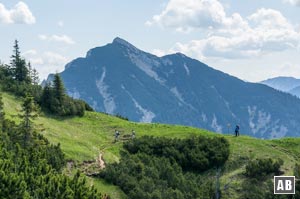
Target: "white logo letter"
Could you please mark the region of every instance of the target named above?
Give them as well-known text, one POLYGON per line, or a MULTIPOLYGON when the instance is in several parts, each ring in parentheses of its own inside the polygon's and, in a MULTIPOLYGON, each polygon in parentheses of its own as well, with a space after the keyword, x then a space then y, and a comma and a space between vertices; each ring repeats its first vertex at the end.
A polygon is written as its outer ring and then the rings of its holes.
POLYGON ((277 190, 279 191, 280 190, 284 191, 282 190, 284 190, 283 181, 282 180, 278 180, 277 190))
POLYGON ((290 180, 286 180, 285 185, 286 190, 290 191, 291 189, 292 191, 292 181, 290 180))

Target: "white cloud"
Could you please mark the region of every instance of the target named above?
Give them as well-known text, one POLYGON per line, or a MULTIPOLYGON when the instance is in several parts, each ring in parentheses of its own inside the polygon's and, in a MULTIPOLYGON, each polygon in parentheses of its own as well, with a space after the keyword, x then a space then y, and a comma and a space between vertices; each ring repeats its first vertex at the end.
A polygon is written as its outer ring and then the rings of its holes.
POLYGON ((50 41, 61 42, 67 44, 75 44, 75 41, 70 37, 66 35, 58 35, 54 34, 52 35, 48 35, 40 34, 42 35, 38 35, 38 36, 40 40, 48 41, 52 42, 50 41))
POLYGON ((9 24, 33 24, 37 21, 36 20, 29 8, 24 2, 21 1, 15 5, 12 9, 7 9, 4 5, 0 3, 0 23, 9 24))
POLYGON ((37 69, 40 75, 41 80, 42 79, 46 78, 48 74, 62 71, 63 70, 65 65, 70 61, 70 59, 60 54, 54 52, 48 51, 41 53, 33 49, 26 51, 22 54, 27 60, 31 62, 32 66, 37 69))
POLYGON ((259 9, 254 13, 248 17, 249 20, 255 27, 260 28, 280 28, 292 29, 293 27, 288 21, 280 12, 276 10, 270 9, 260 8, 262 9, 259 9))
POLYGON ((284 2, 289 3, 292 5, 296 6, 300 6, 300 0, 284 0, 284 2))
POLYGON ((30 58, 29 60, 31 64, 31 65, 36 66, 43 65, 44 64, 44 60, 41 58, 30 58))
POLYGON ((153 49, 152 52, 152 54, 157 55, 155 56, 161 57, 167 54, 165 51, 158 49, 153 49))
POLYGON ((28 50, 22 53, 22 56, 26 57, 27 56, 32 56, 37 54, 37 51, 35 49, 32 49, 28 50))
POLYGON ((11 19, 9 10, 6 9, 4 5, 0 3, 0 22, 3 23, 7 24, 9 23, 13 23, 13 21, 11 19))
POLYGON ((145 23, 149 26, 156 24, 161 25, 159 26, 170 28, 174 28, 178 31, 183 32, 188 32, 196 28, 209 29, 217 29, 221 28, 234 26, 239 25, 240 27, 244 23, 240 15, 236 13, 229 17, 227 17, 223 5, 217 0, 170 0, 166 7, 161 14, 153 16, 153 18, 145 23))
MULTIPOLYGON (((244 58, 257 56, 276 51, 283 51, 289 49, 297 49, 300 44, 300 32, 296 30, 295 26, 292 24, 277 10, 262 8, 244 19, 240 14, 235 13, 230 16, 227 15, 223 6, 218 0, 170 0, 165 9, 161 14, 154 16, 152 20, 147 22, 148 26, 156 24, 166 28, 172 28, 178 31, 182 31, 187 32, 200 29, 202 33, 207 33, 206 37, 190 41, 186 43, 178 43, 168 51, 179 51, 189 55, 200 59, 204 59, 209 57, 234 59, 239 58, 244 58)), ((156 53, 163 51, 155 50, 156 53)))
POLYGON ((45 52, 43 58, 44 56, 44 58, 48 64, 52 65, 56 65, 67 64, 65 63, 69 60, 67 58, 57 53, 51 52, 45 52))

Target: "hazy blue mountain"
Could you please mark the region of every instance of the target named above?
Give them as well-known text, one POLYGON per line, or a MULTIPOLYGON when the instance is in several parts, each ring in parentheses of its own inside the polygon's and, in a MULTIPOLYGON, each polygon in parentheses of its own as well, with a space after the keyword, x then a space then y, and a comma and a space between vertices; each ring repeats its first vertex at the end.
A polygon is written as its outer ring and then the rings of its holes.
POLYGON ((76 59, 67 64, 61 75, 64 81, 68 94, 74 97, 83 99, 98 111, 114 114, 120 114, 127 117, 131 120, 143 122, 156 122, 186 125, 204 128, 222 133, 233 133, 235 124, 239 124, 241 128, 241 133, 263 138, 274 138, 286 136, 300 136, 300 100, 288 94, 281 92, 262 84, 247 83, 237 78, 216 70, 199 61, 178 53, 160 57, 141 51, 123 39, 116 38, 113 42, 102 47, 97 47, 88 51, 86 57, 76 59))
POLYGON ((289 93, 296 96, 300 98, 300 86, 298 86, 288 91, 289 93))
POLYGON ((262 83, 278 90, 288 92, 293 89, 299 86, 300 86, 300 79, 297 79, 293 77, 277 77, 269 79, 268 79, 261 82, 262 83))
POLYGON ((300 79, 297 79, 293 77, 276 77, 274 78, 268 79, 261 82, 260 83, 267 85, 275 89, 289 93, 300 98, 300 79))

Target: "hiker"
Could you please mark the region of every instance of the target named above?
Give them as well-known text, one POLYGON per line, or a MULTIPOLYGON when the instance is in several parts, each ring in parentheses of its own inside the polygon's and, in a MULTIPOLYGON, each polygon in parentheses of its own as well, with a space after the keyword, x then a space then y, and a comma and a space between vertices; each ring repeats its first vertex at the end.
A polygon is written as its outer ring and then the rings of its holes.
POLYGON ((134 139, 136 134, 134 130, 132 130, 132 139, 134 139))
POLYGON ((239 125, 236 125, 235 131, 235 135, 236 137, 239 136, 239 129, 240 129, 239 125))
POLYGON ((118 130, 115 130, 115 142, 117 142, 120 134, 118 130))

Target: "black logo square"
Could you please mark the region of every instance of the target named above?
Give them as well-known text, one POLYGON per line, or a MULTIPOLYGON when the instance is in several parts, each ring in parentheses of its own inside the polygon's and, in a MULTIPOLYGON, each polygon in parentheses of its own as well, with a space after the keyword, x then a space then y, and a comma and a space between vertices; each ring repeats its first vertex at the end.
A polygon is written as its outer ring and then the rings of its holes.
POLYGON ((295 194, 295 176, 274 176, 274 194, 295 194))

